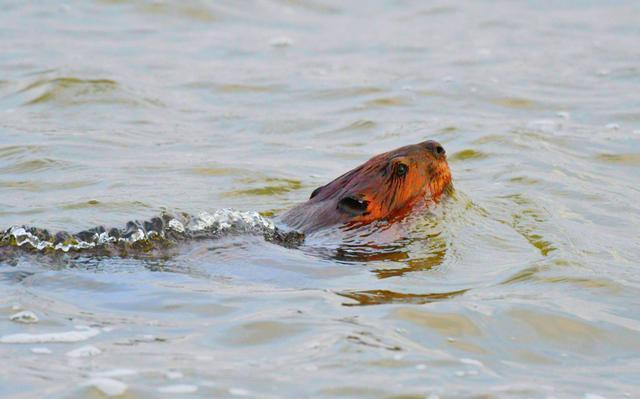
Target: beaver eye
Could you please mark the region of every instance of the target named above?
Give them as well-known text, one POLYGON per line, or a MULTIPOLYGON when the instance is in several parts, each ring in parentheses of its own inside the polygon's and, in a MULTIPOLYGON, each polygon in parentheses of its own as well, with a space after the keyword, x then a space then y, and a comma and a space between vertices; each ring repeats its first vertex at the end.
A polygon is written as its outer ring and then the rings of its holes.
POLYGON ((404 164, 400 163, 396 168, 396 175, 400 177, 402 177, 406 175, 408 171, 408 166, 404 164))

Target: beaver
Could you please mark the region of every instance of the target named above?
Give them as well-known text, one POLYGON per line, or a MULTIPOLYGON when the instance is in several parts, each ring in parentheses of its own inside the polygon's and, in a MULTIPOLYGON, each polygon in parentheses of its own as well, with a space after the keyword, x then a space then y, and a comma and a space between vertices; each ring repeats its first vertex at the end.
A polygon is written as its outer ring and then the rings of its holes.
POLYGON ((328 227, 342 224, 348 227, 364 225, 379 220, 393 221, 403 217, 420 203, 425 204, 437 201, 451 182, 451 175, 444 148, 436 141, 431 140, 402 147, 375 156, 363 164, 337 178, 331 182, 314 190, 307 201, 294 207, 280 216, 279 220, 291 228, 306 234, 328 227))
POLYGON ((263 234, 265 240, 289 247, 298 247, 304 240, 304 235, 320 229, 341 224, 348 226, 359 226, 379 220, 393 221, 404 216, 420 203, 425 204, 437 201, 451 182, 451 175, 443 147, 435 141, 427 141, 406 146, 379 155, 312 192, 309 200, 282 214, 278 219, 293 230, 283 230, 256 213, 240 213, 227 209, 217 211, 213 216, 206 213, 197 217, 164 214, 149 221, 130 221, 124 229, 98 227, 73 234, 62 232, 51 234, 44 229, 15 226, 0 232, 0 259, 4 250, 17 247, 35 251, 92 251, 99 254, 114 254, 142 253, 168 246, 173 243, 189 239, 216 238, 231 232, 263 234))

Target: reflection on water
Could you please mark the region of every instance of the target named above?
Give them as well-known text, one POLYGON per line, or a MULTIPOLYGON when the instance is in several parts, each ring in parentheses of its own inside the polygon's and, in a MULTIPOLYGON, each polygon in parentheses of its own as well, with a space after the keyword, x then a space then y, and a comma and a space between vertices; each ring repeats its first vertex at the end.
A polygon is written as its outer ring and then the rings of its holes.
POLYGON ((217 1, 126 1, 50 2, 2 2, 0 10, 0 231, 16 226, 33 226, 50 231, 83 232, 98 226, 121 227, 131 220, 149 221, 170 209, 173 215, 209 213, 231 207, 265 220, 308 198, 310 192, 378 153, 431 138, 446 147, 456 189, 440 204, 395 224, 313 233, 293 249, 257 234, 222 234, 182 240, 160 250, 144 246, 125 253, 15 251, 13 246, 0 246, 0 356, 5 364, 0 380, 0 397, 237 397, 351 397, 355 398, 496 397, 635 397, 639 391, 640 313, 638 153, 640 132, 637 94, 640 82, 637 23, 640 11, 636 2, 529 4, 502 1, 447 3, 311 0, 217 1))
POLYGON ((422 294, 402 293, 384 290, 371 290, 369 291, 347 292, 338 292, 339 295, 355 300, 357 303, 345 303, 344 306, 367 305, 375 305, 397 303, 403 303, 424 304, 433 302, 439 300, 445 300, 462 294, 468 290, 460 290, 451 292, 422 294))

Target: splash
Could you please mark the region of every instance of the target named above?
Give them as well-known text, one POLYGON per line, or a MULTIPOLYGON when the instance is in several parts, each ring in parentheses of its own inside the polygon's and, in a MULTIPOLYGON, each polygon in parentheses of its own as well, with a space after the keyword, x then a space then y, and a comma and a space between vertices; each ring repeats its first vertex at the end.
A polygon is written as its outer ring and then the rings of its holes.
POLYGON ((145 252, 150 250, 169 246, 174 243, 191 239, 219 238, 226 235, 242 234, 261 235, 268 241, 290 247, 300 245, 304 239, 303 235, 294 231, 285 231, 278 227, 270 220, 255 212, 245 212, 226 208, 217 210, 213 214, 202 212, 196 216, 185 214, 176 215, 164 214, 146 221, 129 221, 123 229, 113 228, 108 230, 101 226, 73 234, 62 231, 52 234, 44 229, 22 226, 13 226, 0 233, 0 247, 16 247, 32 251, 49 252, 78 252, 93 249, 136 249, 145 252))

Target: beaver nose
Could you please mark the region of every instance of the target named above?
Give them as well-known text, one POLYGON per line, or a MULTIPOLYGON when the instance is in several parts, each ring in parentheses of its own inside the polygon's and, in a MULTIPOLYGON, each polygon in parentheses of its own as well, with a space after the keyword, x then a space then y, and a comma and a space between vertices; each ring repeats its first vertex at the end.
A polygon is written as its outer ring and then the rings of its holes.
POLYGON ((362 215, 366 214, 368 209, 369 201, 365 200, 363 195, 352 195, 341 198, 337 205, 337 209, 353 217, 362 215))
POLYGON ((432 153, 434 157, 439 158, 445 155, 446 153, 442 145, 435 141, 431 140, 425 142, 425 145, 428 151, 432 153))

